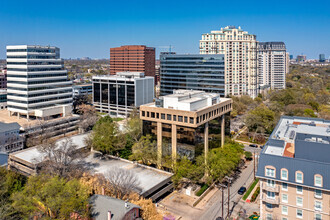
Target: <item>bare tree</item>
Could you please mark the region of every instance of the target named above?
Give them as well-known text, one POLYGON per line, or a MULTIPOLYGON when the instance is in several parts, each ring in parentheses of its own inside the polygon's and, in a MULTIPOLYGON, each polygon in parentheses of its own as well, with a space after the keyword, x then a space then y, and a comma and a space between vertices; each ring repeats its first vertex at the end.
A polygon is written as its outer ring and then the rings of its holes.
POLYGON ((79 126, 80 129, 85 132, 86 131, 91 130, 97 121, 99 117, 97 115, 95 108, 92 106, 84 104, 83 104, 79 106, 79 110, 78 111, 81 115, 82 113, 80 121, 79 126))
POLYGON ((71 139, 66 138, 59 143, 54 142, 56 141, 51 141, 43 144, 38 147, 39 151, 45 155, 40 161, 41 170, 45 172, 65 177, 70 176, 80 176, 85 170, 85 166, 81 163, 81 159, 87 156, 87 152, 82 149, 78 149, 78 146, 73 144, 71 139))
POLYGON ((139 186, 139 181, 137 177, 131 170, 127 170, 120 168, 110 168, 104 175, 105 177, 108 181, 109 186, 108 186, 111 190, 111 191, 116 198, 122 199, 129 194, 133 192, 139 192, 142 190, 139 186))

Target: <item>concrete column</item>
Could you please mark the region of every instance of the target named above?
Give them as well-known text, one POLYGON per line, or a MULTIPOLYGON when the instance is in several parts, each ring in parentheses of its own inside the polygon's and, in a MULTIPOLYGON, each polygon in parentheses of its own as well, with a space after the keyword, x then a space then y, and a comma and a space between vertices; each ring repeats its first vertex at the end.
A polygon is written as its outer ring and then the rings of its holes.
POLYGON ((20 113, 18 111, 17 113, 17 117, 19 120, 20 116, 20 113))
POLYGON ((158 168, 161 168, 162 152, 162 124, 161 122, 157 122, 157 164, 158 168))
POLYGON ((207 157, 209 149, 208 142, 209 130, 209 126, 208 122, 205 123, 204 136, 204 145, 205 161, 205 165, 207 162, 207 157))
POLYGON ((172 143, 172 157, 173 165, 176 164, 177 156, 177 125, 173 124, 172 125, 172 135, 171 139, 172 143))
POLYGON ((225 139, 225 134, 224 136, 225 130, 225 115, 222 115, 221 118, 221 147, 225 146, 224 145, 225 139))
POLYGON ((29 122, 29 114, 27 114, 27 119, 29 122))

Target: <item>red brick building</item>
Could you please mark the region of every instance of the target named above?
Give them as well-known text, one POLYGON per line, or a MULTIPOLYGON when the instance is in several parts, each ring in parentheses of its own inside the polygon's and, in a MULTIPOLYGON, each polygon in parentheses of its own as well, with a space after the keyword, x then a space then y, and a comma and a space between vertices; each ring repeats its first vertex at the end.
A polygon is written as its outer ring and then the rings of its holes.
POLYGON ((114 75, 118 72, 128 71, 137 72, 144 72, 146 76, 155 76, 155 48, 149 47, 142 45, 128 45, 114 48, 110 48, 110 75, 114 75))

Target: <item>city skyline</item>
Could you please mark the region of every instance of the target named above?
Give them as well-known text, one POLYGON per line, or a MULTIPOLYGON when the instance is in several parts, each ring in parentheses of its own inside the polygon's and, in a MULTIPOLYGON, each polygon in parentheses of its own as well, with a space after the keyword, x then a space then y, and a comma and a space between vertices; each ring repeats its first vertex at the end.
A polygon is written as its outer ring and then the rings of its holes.
POLYGON ((63 59, 83 57, 100 58, 109 58, 109 48, 124 45, 145 45, 156 48, 157 58, 160 52, 168 50, 163 46, 173 45, 173 51, 180 53, 186 53, 195 54, 199 53, 199 40, 203 34, 230 25, 240 26, 244 30, 256 35, 258 41, 283 41, 287 46, 287 51, 295 56, 299 54, 307 55, 307 59, 318 59, 319 54, 324 54, 328 59, 330 52, 330 45, 328 41, 330 37, 330 31, 327 27, 330 20, 329 9, 330 3, 326 2, 322 4, 304 4, 305 1, 278 1, 275 8, 271 3, 257 1, 253 3, 241 1, 235 3, 235 8, 228 2, 213 1, 206 4, 195 1, 182 1, 178 2, 168 1, 164 4, 151 1, 137 2, 131 1, 125 2, 101 2, 90 6, 87 1, 82 1, 77 4, 70 2, 58 1, 56 5, 48 5, 41 1, 26 2, 22 1, 15 2, 5 1, 0 9, 0 18, 2 22, 2 30, 0 45, 0 59, 5 59, 5 46, 24 44, 54 45, 62 49, 63 59))

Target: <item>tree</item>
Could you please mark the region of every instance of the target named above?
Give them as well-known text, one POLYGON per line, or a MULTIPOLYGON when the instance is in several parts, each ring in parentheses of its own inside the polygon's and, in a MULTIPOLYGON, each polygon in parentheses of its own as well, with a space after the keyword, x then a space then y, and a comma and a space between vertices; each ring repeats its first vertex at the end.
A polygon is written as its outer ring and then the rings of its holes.
POLYGON ((46 158, 42 158, 42 161, 36 161, 41 163, 40 164, 42 171, 46 173, 49 173, 63 177, 74 176, 80 176, 84 170, 84 165, 79 161, 87 156, 82 150, 78 149, 78 146, 73 144, 71 139, 67 138, 59 143, 57 143, 54 141, 44 144, 38 147, 38 150, 44 154, 46 158))
POLYGON ((83 104, 79 106, 79 110, 78 111, 81 116, 79 124, 79 128, 84 132, 92 129, 95 124, 98 120, 98 117, 96 112, 95 107, 89 105, 83 104))
POLYGON ((128 119, 126 123, 126 130, 129 136, 136 142, 138 142, 142 134, 142 121, 139 116, 139 114, 136 108, 131 112, 129 119, 128 117, 128 119))
POLYGON ((142 190, 139 186, 139 181, 137 177, 131 170, 127 170, 120 168, 112 168, 107 171, 104 175, 107 181, 108 187, 112 193, 114 197, 121 199, 133 192, 139 192, 142 190))
POLYGON ((47 219, 70 219, 70 215, 77 214, 82 217, 88 217, 89 211, 87 207, 89 195, 87 188, 81 185, 79 181, 75 179, 69 180, 55 176, 54 178, 47 175, 37 175, 39 176, 30 177, 26 185, 22 191, 14 193, 11 198, 13 201, 13 205, 14 209, 21 213, 26 218, 31 218, 36 216, 47 219))
POLYGON ((147 164, 154 163, 154 165, 157 161, 157 144, 155 140, 152 140, 151 136, 149 134, 146 136, 142 136, 138 142, 133 145, 132 149, 132 153, 133 153, 130 157, 131 160, 137 160, 137 161, 141 160, 143 164, 147 164))
POLYGON ((304 116, 309 117, 318 117, 313 113, 315 112, 311 109, 305 109, 304 112, 304 116))
POLYGON ((271 133, 275 125, 274 118, 275 120, 275 113, 269 109, 266 105, 262 104, 261 103, 258 107, 250 111, 247 115, 245 119, 246 126, 248 127, 250 131, 254 131, 259 127, 260 127, 266 131, 267 133, 271 133))
POLYGON ((182 178, 186 178, 196 183, 200 181, 203 178, 205 169, 204 158, 203 154, 202 156, 197 157, 197 161, 198 162, 194 163, 186 157, 180 158, 175 165, 174 170, 174 174, 172 178, 173 181, 175 185, 178 185, 182 178))
POLYGON ((113 121, 111 117, 107 115, 107 116, 100 118, 97 122, 93 128, 92 139, 93 146, 95 149, 100 151, 104 153, 108 153, 112 154, 117 151, 121 149, 125 146, 125 139, 123 134, 119 132, 117 125, 113 121))

